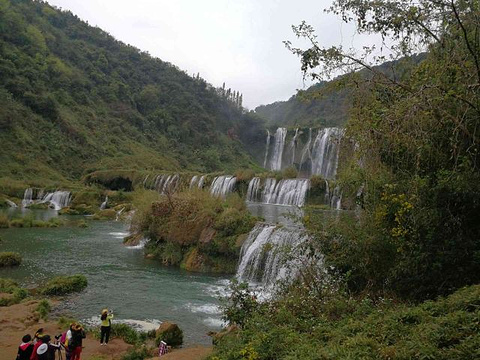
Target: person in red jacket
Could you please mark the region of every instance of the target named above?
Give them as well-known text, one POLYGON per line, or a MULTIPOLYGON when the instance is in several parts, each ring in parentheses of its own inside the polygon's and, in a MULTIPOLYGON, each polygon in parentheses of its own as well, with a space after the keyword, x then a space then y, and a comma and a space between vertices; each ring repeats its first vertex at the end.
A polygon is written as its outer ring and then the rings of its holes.
POLYGON ((33 351, 34 346, 32 342, 30 341, 32 340, 31 335, 27 334, 28 335, 23 336, 22 341, 18 349, 16 360, 29 360, 33 351))

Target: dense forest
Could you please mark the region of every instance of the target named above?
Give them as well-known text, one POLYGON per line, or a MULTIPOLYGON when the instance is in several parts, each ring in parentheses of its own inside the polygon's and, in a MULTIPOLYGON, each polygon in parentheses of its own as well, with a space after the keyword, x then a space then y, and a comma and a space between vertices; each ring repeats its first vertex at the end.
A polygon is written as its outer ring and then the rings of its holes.
POLYGON ((0 155, 0 177, 18 179, 51 179, 55 180, 78 179, 84 174, 101 169, 149 169, 210 171, 231 169, 243 166, 253 166, 252 156, 245 149, 253 151, 264 143, 263 124, 258 117, 242 108, 239 92, 223 88, 217 89, 198 76, 190 76, 173 65, 118 41, 101 29, 90 26, 68 11, 61 11, 41 1, 19 0, 0 0, 0 141, 2 148, 0 155))

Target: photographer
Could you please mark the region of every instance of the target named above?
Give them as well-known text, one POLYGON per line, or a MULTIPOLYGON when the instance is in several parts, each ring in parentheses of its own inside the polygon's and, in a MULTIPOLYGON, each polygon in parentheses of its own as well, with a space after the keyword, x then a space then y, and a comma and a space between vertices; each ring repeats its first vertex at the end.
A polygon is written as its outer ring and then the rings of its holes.
POLYGON ((108 309, 103 309, 101 315, 101 337, 100 341, 101 345, 106 345, 108 344, 111 328, 111 322, 114 316, 112 310, 108 311, 108 309))

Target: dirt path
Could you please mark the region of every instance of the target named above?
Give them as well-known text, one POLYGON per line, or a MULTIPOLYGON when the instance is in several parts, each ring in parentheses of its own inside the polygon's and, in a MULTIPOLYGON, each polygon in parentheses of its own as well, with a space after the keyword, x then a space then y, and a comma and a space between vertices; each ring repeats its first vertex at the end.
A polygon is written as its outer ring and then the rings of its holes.
MULTIPOLYGON (((39 301, 32 301, 24 303, 6 307, 0 307, 0 360, 15 359, 18 347, 21 342, 22 337, 27 333, 33 335, 40 328, 44 328, 44 333, 50 335, 53 339, 55 335, 59 334, 66 329, 60 328, 56 322, 50 321, 45 322, 43 321, 37 322, 33 314, 35 309, 39 301)), ((101 346, 99 341, 87 335, 87 339, 84 340, 84 349, 82 353, 82 360, 89 360, 93 355, 100 356, 106 360, 117 360, 121 358, 131 346, 127 344, 120 339, 114 339, 106 346, 101 346)))

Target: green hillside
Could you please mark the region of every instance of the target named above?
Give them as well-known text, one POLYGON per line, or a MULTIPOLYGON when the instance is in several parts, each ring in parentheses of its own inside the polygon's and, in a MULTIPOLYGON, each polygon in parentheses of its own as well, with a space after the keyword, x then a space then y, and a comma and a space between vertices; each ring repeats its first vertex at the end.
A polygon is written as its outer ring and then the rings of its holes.
POLYGON ((347 120, 349 103, 347 100, 347 91, 343 89, 329 89, 328 83, 322 83, 312 86, 304 91, 300 91, 295 95, 286 101, 279 101, 271 104, 258 106, 255 110, 256 113, 267 121, 267 126, 292 126, 327 127, 344 126, 347 120))
POLYGON ((199 77, 192 77, 170 64, 122 43, 100 29, 90 26, 71 13, 59 10, 43 2, 26 0, 0 0, 0 164, 0 178, 24 179, 75 180, 92 171, 110 169, 149 169, 211 171, 225 170, 254 165, 252 158, 245 149, 255 149, 256 143, 263 144, 263 123, 252 113, 246 113, 237 96, 215 88, 199 77))

